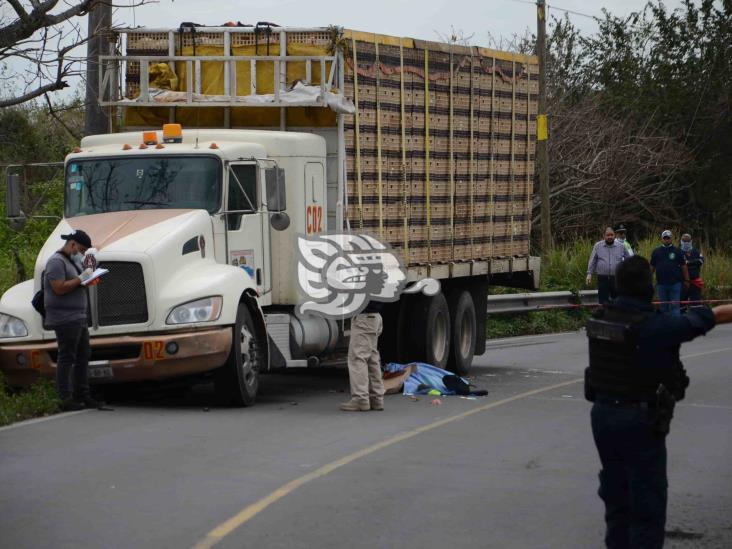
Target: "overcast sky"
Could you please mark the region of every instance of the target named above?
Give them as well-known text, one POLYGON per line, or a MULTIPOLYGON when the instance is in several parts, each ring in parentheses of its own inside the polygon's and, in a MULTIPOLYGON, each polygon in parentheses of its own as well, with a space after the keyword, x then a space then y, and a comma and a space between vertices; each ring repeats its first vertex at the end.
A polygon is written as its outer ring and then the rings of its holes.
MULTIPOLYGON (((187 21, 214 26, 231 21, 253 24, 259 21, 269 21, 285 26, 321 26, 336 25, 357 30, 432 40, 439 39, 438 34, 448 35, 452 27, 466 35, 474 35, 472 41, 476 45, 489 45, 489 34, 497 38, 523 34, 528 29, 536 29, 536 7, 528 0, 369 0, 365 2, 335 2, 331 0, 273 0, 254 2, 230 0, 159 0, 159 3, 128 10, 118 10, 115 19, 116 24, 134 26, 177 27, 180 22, 187 21)), ((646 2, 641 0, 561 0, 556 4, 549 2, 550 15, 563 16, 562 8, 591 16, 601 16, 603 6, 618 15, 625 15, 643 8, 646 2)), ((597 28, 591 18, 569 13, 572 21, 585 32, 592 32, 597 28)), ((669 0, 664 3, 670 8, 681 6, 681 0, 669 0)), ((116 4, 135 3, 130 0, 117 0, 116 4)))

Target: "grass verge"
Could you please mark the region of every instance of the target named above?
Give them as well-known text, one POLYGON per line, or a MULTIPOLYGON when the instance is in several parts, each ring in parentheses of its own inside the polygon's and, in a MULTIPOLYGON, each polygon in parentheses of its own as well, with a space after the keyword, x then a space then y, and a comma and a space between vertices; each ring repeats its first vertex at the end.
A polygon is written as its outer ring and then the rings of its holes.
POLYGON ((11 391, 7 386, 2 372, 0 372, 0 426, 8 425, 15 422, 37 417, 50 415, 59 412, 59 400, 53 384, 46 380, 39 381, 26 390, 18 391, 11 391))
POLYGON ((575 331, 583 327, 589 315, 589 310, 549 310, 518 314, 490 316, 487 321, 487 337, 490 339, 529 335, 575 331))

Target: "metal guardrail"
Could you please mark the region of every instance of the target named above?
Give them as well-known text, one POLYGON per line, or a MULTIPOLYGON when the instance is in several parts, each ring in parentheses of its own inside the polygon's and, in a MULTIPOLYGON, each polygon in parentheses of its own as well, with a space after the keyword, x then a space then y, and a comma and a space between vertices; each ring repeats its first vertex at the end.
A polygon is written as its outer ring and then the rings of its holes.
POLYGON ((597 290, 583 290, 577 293, 563 291, 528 293, 497 295, 488 295, 487 314, 523 313, 556 308, 571 308, 581 305, 591 305, 597 303, 597 290))

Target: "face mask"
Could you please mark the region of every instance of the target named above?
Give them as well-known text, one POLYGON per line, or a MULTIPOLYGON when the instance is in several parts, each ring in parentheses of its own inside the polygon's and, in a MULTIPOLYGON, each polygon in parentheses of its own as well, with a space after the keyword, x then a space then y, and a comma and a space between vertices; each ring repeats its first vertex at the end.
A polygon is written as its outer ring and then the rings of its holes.
POLYGON ((692 245, 691 241, 687 242, 682 241, 680 246, 682 251, 689 251, 692 249, 692 245))
POLYGON ((616 237, 616 240, 621 243, 624 243, 625 242, 625 238, 621 237, 616 237))

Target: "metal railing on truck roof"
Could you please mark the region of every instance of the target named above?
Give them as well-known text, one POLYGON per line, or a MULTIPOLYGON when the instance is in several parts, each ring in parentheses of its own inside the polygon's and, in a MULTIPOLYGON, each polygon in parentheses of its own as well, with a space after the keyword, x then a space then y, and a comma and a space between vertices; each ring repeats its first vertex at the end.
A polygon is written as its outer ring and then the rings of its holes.
POLYGON ((117 55, 100 57, 99 92, 100 104, 104 106, 167 106, 171 108, 176 106, 221 107, 228 113, 231 107, 263 106, 268 107, 307 106, 314 107, 324 106, 324 92, 339 86, 343 75, 338 72, 338 55, 336 45, 342 29, 335 27, 280 27, 273 23, 261 22, 253 25, 202 26, 185 22, 176 28, 157 28, 115 29, 117 55), (306 93, 285 94, 288 76, 293 81, 299 80, 308 85, 306 93), (154 98, 150 96, 150 73, 154 63, 157 87, 154 98), (215 96, 202 97, 201 90, 208 92, 216 88, 215 96), (219 71, 215 64, 223 64, 223 72, 219 71), (292 97, 308 100, 297 103, 292 97), (206 72, 213 66, 214 72, 206 72))
POLYGON ((114 55, 99 57, 99 104, 103 106, 172 106, 229 107, 240 106, 275 107, 315 106, 312 101, 281 100, 287 89, 287 63, 305 63, 305 81, 321 88, 317 105, 326 106, 325 94, 335 87, 337 56, 170 56, 140 56, 114 55), (174 101, 164 99, 157 101, 150 95, 150 64, 166 63, 173 70, 177 62, 185 63, 186 90, 177 93, 174 101), (224 95, 203 96, 202 91, 202 63, 224 63, 224 95), (258 63, 274 63, 272 88, 274 94, 261 94, 257 92, 257 71, 258 63), (131 100, 127 94, 126 79, 120 78, 120 74, 126 74, 126 63, 139 63, 139 96, 131 100), (237 96, 237 63, 249 63, 250 94, 246 96, 237 96), (241 97, 258 97, 271 96, 269 100, 250 104, 242 101, 241 97), (314 62, 321 68, 319 82, 312 83, 314 62), (330 70, 326 69, 330 62, 330 70))

